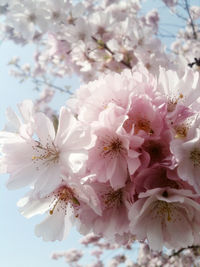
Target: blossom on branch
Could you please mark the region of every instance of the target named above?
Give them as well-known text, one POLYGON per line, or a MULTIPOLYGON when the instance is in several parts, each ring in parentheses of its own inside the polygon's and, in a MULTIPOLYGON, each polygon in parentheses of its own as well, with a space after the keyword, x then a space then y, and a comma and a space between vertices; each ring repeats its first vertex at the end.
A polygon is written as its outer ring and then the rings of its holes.
MULTIPOLYGON (((99 248, 91 253, 97 260, 89 266, 103 266, 102 249, 115 249, 125 246, 129 251, 135 240, 144 243, 137 264, 133 263, 123 254, 113 256, 108 266, 117 266, 122 263, 127 266, 168 266, 181 263, 186 259, 190 267, 196 249, 200 244, 200 145, 200 79, 199 70, 200 64, 199 43, 200 37, 199 24, 200 10, 198 6, 189 6, 188 1, 162 0, 163 4, 173 15, 177 15, 186 25, 178 31, 169 53, 158 36, 172 37, 162 33, 160 12, 154 9, 143 15, 141 0, 103 0, 99 1, 45 0, 25 0, 21 1, 9 0, 2 0, 0 4, 0 14, 2 18, 0 25, 2 38, 11 40, 22 45, 33 42, 38 48, 35 54, 35 65, 32 69, 29 64, 20 65, 18 57, 8 63, 14 67, 13 75, 21 80, 31 79, 39 91, 41 84, 46 85, 43 94, 34 102, 27 100, 18 105, 20 118, 10 107, 7 111, 8 122, 0 133, 0 173, 10 174, 7 184, 8 189, 16 189, 27 186, 30 190, 18 203, 21 214, 28 218, 40 214, 46 216, 42 222, 36 225, 34 234, 46 241, 62 240, 66 238, 71 226, 75 226, 78 231, 86 237, 81 242, 86 246, 92 244, 99 248), (76 74, 85 83, 73 94, 66 85, 63 89, 51 82, 51 78, 64 78, 70 74, 76 74), (56 90, 66 92, 71 96, 61 108, 58 116, 48 105, 56 90), (193 253, 183 253, 182 259, 177 263, 175 259, 185 248, 194 249, 193 253), (163 247, 177 251, 168 256, 161 253, 163 247)), ((77 263, 83 256, 77 249, 68 253, 54 255, 55 259, 64 256, 69 264, 76 266, 82 266, 77 263)))
MULTIPOLYGON (((81 87, 69 102, 73 109, 73 113, 69 108, 61 107, 57 130, 46 115, 41 112, 29 111, 29 115, 23 115, 25 111, 29 110, 27 105, 22 104, 22 113, 25 123, 17 122, 18 132, 1 131, 0 135, 2 159, 1 160, 10 176, 8 183, 8 188, 13 189, 31 185, 32 190, 25 198, 19 202, 21 213, 28 217, 42 213, 49 213, 44 221, 36 226, 36 235, 42 236, 44 240, 62 240, 73 223, 82 234, 87 234, 91 232, 120 244, 129 244, 133 239, 148 240, 151 249, 161 250, 163 245, 169 248, 179 249, 183 246, 190 246, 198 244, 200 240, 198 228, 200 217, 200 211, 198 177, 199 121, 198 117, 200 93, 198 89, 200 79, 198 74, 188 69, 181 78, 175 72, 160 69, 159 77, 155 77, 151 74, 141 65, 137 70, 126 70, 120 74, 110 74, 81 87), (183 231, 175 230, 178 224, 182 225, 183 231)), ((16 118, 13 114, 10 121, 16 122, 16 118)))

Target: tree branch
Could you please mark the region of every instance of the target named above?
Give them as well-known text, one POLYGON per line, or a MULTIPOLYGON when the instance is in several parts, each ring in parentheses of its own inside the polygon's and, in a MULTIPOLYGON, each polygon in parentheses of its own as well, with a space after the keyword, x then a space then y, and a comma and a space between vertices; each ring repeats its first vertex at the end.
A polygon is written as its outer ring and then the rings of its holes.
POLYGON ((200 247, 200 246, 196 245, 197 246, 191 246, 184 248, 182 248, 177 251, 176 251, 170 255, 169 254, 169 258, 176 256, 179 256, 180 253, 187 249, 193 249, 191 250, 199 249, 200 247))
POLYGON ((44 85, 45 85, 50 87, 60 92, 65 93, 69 93, 67 94, 73 95, 73 94, 69 89, 65 89, 56 85, 51 83, 44 79, 39 79, 35 77, 30 73, 32 72, 29 72, 23 71, 18 63, 14 63, 16 64, 12 64, 20 71, 20 74, 22 78, 22 80, 24 80, 30 78, 32 82, 33 83, 37 85, 35 86, 44 85))
POLYGON ((190 20, 190 24, 192 28, 193 34, 193 38, 196 39, 197 39, 197 33, 196 33, 194 24, 190 11, 188 3, 188 0, 184 0, 185 2, 185 7, 188 14, 190 20))
MULTIPOLYGON (((103 48, 107 51, 112 55, 114 56, 116 54, 107 46, 108 45, 103 42, 100 44, 99 43, 99 42, 93 35, 92 38, 96 43, 102 46, 102 48, 103 48)), ((123 60, 122 60, 119 62, 127 67, 127 68, 132 69, 132 66, 130 65, 131 64, 123 60)))

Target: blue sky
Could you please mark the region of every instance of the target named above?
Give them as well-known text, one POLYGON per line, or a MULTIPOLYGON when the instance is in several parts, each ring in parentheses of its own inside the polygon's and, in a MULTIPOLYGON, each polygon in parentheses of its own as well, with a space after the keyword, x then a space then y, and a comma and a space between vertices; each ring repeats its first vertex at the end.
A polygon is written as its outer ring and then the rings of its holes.
MULTIPOLYGON (((68 248, 77 247, 78 241, 80 236, 76 231, 72 230, 67 240, 62 242, 45 243, 34 235, 34 226, 43 219, 39 216, 28 220, 19 214, 16 205, 17 201, 26 193, 27 189, 25 189, 14 191, 8 191, 5 186, 8 175, 0 175, 0 185, 0 266, 5 267, 38 267, 42 266, 55 267, 55 266, 60 267, 67 266, 63 259, 58 261, 50 260, 50 256, 53 251, 62 251, 68 248)), ((9 106, 16 110, 16 105, 25 99, 29 98, 34 99, 38 94, 32 90, 33 86, 31 83, 27 82, 23 84, 19 84, 17 80, 8 74, 10 68, 7 64, 11 57, 17 55, 21 57, 23 62, 29 62, 33 53, 33 48, 16 46, 10 42, 6 42, 0 45, 0 78, 1 82, 0 93, 0 129, 2 129, 6 121, 5 114, 5 109, 9 106)), ((64 103, 66 99, 60 92, 57 96, 53 106, 58 108, 60 106, 64 103)), ((78 80, 74 78, 72 82, 67 79, 66 78, 66 84, 72 84, 73 88, 78 88, 78 80)))
MULTIPOLYGON (((60 251, 77 246, 79 237, 75 230, 72 230, 66 241, 61 242, 47 243, 34 236, 34 226, 41 221, 41 216, 33 218, 28 220, 19 214, 15 203, 26 193, 26 189, 15 191, 8 191, 5 186, 7 175, 1 175, 0 184, 0 266, 5 267, 42 267, 46 266, 51 267, 64 267, 66 264, 63 259, 58 261, 54 261, 49 257, 53 251, 60 251)), ((33 87, 31 83, 27 82, 23 84, 19 84, 17 80, 8 74, 10 67, 6 64, 14 55, 21 57, 23 62, 30 62, 33 51, 33 47, 25 47, 17 46, 8 41, 0 45, 0 79, 1 83, 0 90, 0 129, 2 129, 5 123, 5 111, 8 106, 13 107, 16 111, 16 105, 25 99, 29 98, 34 99, 38 94, 32 90, 33 87)), ((167 16, 163 16, 163 5, 160 4, 160 1, 150 1, 150 0, 145 3, 145 9, 147 10, 154 7, 159 7, 159 12, 163 18, 163 22, 178 23, 175 18, 167 16)), ((56 101, 54 101, 54 107, 57 108, 64 104, 66 99, 62 94, 57 94, 56 101)), ((76 78, 69 81, 66 77, 66 85, 71 84, 73 88, 78 88, 78 79, 76 78)), ((200 1, 192 1, 196 3, 200 1)))

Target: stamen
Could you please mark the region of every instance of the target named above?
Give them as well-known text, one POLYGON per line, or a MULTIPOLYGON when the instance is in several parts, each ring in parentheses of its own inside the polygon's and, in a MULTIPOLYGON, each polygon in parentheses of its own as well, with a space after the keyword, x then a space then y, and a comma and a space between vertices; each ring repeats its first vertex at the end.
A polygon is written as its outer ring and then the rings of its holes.
POLYGON ((178 102, 177 100, 173 99, 170 99, 168 100, 167 109, 168 112, 173 112, 174 111, 176 106, 178 102))
POLYGON ((115 138, 108 138, 106 141, 105 139, 101 142, 100 147, 99 147, 101 151, 101 155, 104 157, 110 156, 109 157, 113 158, 117 156, 124 150, 121 140, 117 137, 115 138))
POLYGON ((110 191, 103 196, 105 205, 108 208, 117 207, 121 205, 123 202, 123 198, 122 200, 123 194, 121 189, 119 189, 115 191, 112 188, 110 191))
POLYGON ((167 107, 167 111, 169 112, 173 112, 174 111, 179 100, 184 98, 184 96, 181 92, 178 97, 170 98, 169 98, 167 107))
POLYGON ((49 212, 52 216, 56 208, 58 208, 58 204, 60 204, 59 206, 64 209, 66 210, 67 205, 70 204, 75 208, 76 208, 81 205, 80 204, 79 200, 76 198, 72 189, 66 186, 65 186, 61 188, 56 192, 54 193, 55 198, 54 200, 53 207, 52 207, 49 212))
POLYGON ((156 208, 156 216, 163 217, 161 218, 165 217, 166 214, 167 216, 167 220, 170 222, 172 220, 173 214, 173 204, 158 200, 156 203, 156 206, 153 207, 156 208))
POLYGON ((182 99, 184 97, 182 93, 180 93, 179 98, 180 99, 182 99))
POLYGON ((176 133, 175 138, 185 138, 187 136, 188 128, 186 125, 182 124, 175 127, 175 129, 176 133))
POLYGON ((200 150, 196 148, 192 151, 191 151, 190 155, 190 159, 192 160, 194 167, 199 166, 200 168, 200 150))
POLYGON ((153 134, 154 132, 151 128, 150 121, 143 118, 142 118, 140 119, 139 119, 135 125, 134 130, 135 128, 135 132, 136 134, 141 130, 145 131, 146 133, 153 134))
POLYGON ((52 209, 49 211, 50 215, 53 215, 54 211, 56 207, 59 202, 59 198, 55 203, 52 209))
POLYGON ((48 165, 50 161, 54 163, 58 162, 59 158, 59 152, 56 147, 52 141, 50 142, 51 143, 47 142, 46 146, 44 146, 38 141, 36 141, 36 145, 32 147, 36 154, 32 156, 32 160, 35 164, 36 163, 39 161, 43 161, 43 163, 48 165))

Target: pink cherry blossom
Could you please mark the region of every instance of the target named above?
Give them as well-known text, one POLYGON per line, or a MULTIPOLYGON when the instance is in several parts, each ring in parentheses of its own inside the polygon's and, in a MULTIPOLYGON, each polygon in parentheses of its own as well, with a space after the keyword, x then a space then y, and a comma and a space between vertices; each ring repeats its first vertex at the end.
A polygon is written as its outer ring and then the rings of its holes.
POLYGON ((95 191, 100 201, 101 208, 102 212, 101 216, 97 215, 92 209, 88 209, 82 210, 82 213, 80 215, 80 219, 82 223, 82 227, 80 229, 81 233, 88 234, 91 229, 97 235, 101 235, 105 237, 109 240, 115 240, 115 236, 117 235, 121 236, 119 238, 123 239, 123 234, 129 232, 129 228, 128 227, 129 223, 128 216, 128 211, 126 207, 126 194, 125 190, 121 189, 115 190, 107 183, 100 183, 94 182, 90 183, 90 184, 95 191))
POLYGON ((100 115, 99 122, 94 125, 95 128, 94 133, 97 139, 95 145, 89 150, 88 159, 88 167, 92 173, 96 174, 97 181, 105 183, 109 181, 111 185, 115 190, 125 186, 125 184, 130 175, 134 174, 140 165, 139 154, 136 150, 143 143, 143 139, 139 137, 127 134, 123 127, 124 120, 126 119, 126 116, 116 116, 119 110, 113 103, 100 115))
POLYGON ((163 246, 170 248, 181 249, 179 248, 190 246, 199 242, 200 239, 198 227, 200 220, 200 205, 194 200, 197 196, 193 195, 191 191, 187 190, 178 190, 167 187, 162 189, 159 188, 153 189, 139 195, 139 200, 129 209, 130 228, 131 232, 136 235, 136 239, 142 240, 147 239, 151 249, 161 251, 163 246))
POLYGON ((35 232, 36 236, 42 236, 45 241, 50 241, 61 240, 65 239, 69 231, 73 224, 79 224, 79 219, 80 211, 86 206, 90 207, 96 213, 101 216, 101 210, 99 201, 97 196, 92 188, 88 185, 84 185, 79 182, 73 180, 68 178, 69 183, 64 182, 65 178, 60 185, 47 195, 40 196, 38 193, 32 192, 18 202, 18 205, 22 214, 26 217, 29 218, 37 214, 47 213, 47 216, 40 224, 36 225, 35 232))
POLYGON ((129 133, 131 130, 133 126, 134 129, 134 134, 137 134, 143 137, 145 135, 160 135, 161 129, 162 131, 163 125, 162 118, 158 109, 152 105, 151 101, 146 95, 142 95, 140 96, 132 97, 131 106, 128 112, 128 118, 126 122, 125 120, 124 127, 129 133))
POLYGON ((22 187, 30 184, 34 184, 35 189, 41 192, 50 192, 54 187, 60 183, 62 179, 60 175, 64 170, 66 174, 71 174, 79 172, 83 166, 83 162, 87 159, 87 152, 85 148, 89 145, 91 140, 89 132, 82 127, 80 123, 78 123, 69 110, 63 107, 60 113, 59 124, 57 133, 56 133, 52 122, 42 113, 36 113, 34 116, 34 122, 32 125, 34 135, 27 140, 18 134, 6 132, 1 132, 0 136, 2 144, 3 161, 6 167, 6 171, 11 174, 7 184, 8 188, 13 189, 22 187), (9 153, 11 149, 13 153, 9 153), (38 137, 35 139, 35 135, 38 137))
POLYGON ((194 190, 199 193, 200 193, 199 171, 200 171, 200 159, 199 157, 200 153, 199 149, 200 143, 200 137, 199 120, 196 120, 190 127, 187 132, 186 138, 182 139, 175 139, 175 140, 171 142, 171 150, 173 153, 176 159, 177 163, 177 171, 180 178, 187 182, 194 187, 194 190))
POLYGON ((102 79, 97 80, 86 85, 80 87, 80 88, 76 93, 76 97, 74 100, 73 98, 68 101, 68 105, 74 109, 74 104, 76 108, 74 112, 79 114, 79 119, 82 121, 90 122, 98 120, 99 114, 106 109, 107 105, 111 102, 124 109, 126 109, 129 103, 129 96, 131 92, 135 86, 134 81, 131 77, 132 77, 131 71, 127 70, 123 72, 123 76, 116 73, 111 75, 107 75, 102 79), (101 90, 98 89, 101 88, 101 90))

